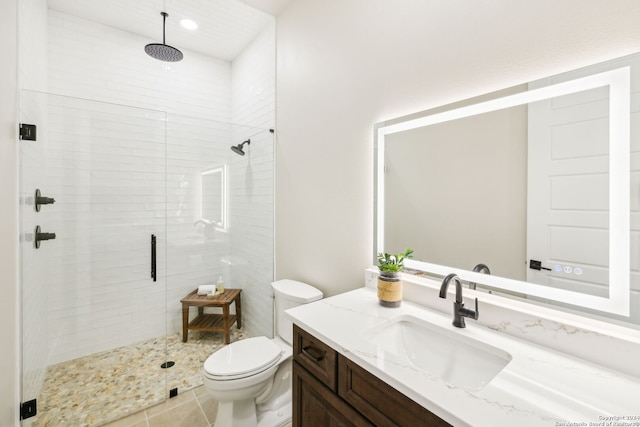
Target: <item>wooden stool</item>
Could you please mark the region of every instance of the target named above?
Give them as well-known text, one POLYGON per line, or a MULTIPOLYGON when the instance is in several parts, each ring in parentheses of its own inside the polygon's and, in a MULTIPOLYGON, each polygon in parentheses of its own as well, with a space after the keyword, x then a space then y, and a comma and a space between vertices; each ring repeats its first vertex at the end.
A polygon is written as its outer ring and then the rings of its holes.
POLYGON ((226 289, 223 293, 212 298, 206 295, 198 295, 197 288, 181 300, 182 306, 183 330, 183 342, 187 342, 188 338, 188 330, 198 330, 205 331, 224 332, 226 345, 230 343, 230 329, 235 321, 239 330, 241 327, 241 289, 226 289), (222 307, 223 314, 204 314, 204 307, 222 307), (198 307, 198 315, 189 323, 189 306, 198 307), (230 315, 229 310, 229 305, 235 301, 235 315, 230 315))

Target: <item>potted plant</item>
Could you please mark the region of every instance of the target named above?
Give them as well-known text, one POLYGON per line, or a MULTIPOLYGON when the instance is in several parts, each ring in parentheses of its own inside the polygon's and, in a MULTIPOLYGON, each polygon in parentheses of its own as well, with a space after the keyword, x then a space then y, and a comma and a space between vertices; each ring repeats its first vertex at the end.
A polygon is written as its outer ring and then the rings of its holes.
POLYGON ((410 247, 403 253, 392 255, 388 253, 380 253, 377 255, 378 265, 380 272, 378 279, 377 294, 381 305, 387 307, 399 307, 402 299, 402 282, 398 273, 402 270, 403 266, 404 260, 412 257, 413 251, 410 247))

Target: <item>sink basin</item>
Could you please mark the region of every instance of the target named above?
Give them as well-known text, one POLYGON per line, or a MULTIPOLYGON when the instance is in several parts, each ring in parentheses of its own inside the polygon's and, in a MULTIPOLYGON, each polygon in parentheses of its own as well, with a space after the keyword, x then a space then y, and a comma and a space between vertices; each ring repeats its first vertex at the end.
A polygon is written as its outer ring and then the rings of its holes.
POLYGON ((411 366, 443 381, 452 386, 463 388, 470 391, 478 391, 486 386, 513 358, 510 354, 500 349, 466 336, 456 331, 433 324, 410 315, 401 315, 391 319, 383 324, 363 331, 362 338, 376 346, 378 359, 383 363, 399 363, 411 366))

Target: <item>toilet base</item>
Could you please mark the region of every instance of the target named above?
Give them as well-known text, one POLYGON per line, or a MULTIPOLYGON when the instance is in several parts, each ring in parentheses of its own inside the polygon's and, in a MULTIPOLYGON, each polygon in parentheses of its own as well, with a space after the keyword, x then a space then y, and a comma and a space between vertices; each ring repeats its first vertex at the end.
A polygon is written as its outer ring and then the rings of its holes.
POLYGON ((292 390, 291 375, 292 363, 290 358, 272 369, 272 373, 265 375, 267 379, 248 388, 220 390, 221 383, 210 382, 205 377, 205 388, 213 398, 218 401, 218 412, 215 422, 215 427, 280 427, 292 420, 292 390), (258 398, 252 397, 247 400, 246 396, 258 396, 258 398), (212 388, 215 384, 216 388, 212 388))
POLYGON ((292 402, 290 401, 284 405, 277 409, 266 411, 256 416, 256 407, 254 401, 250 400, 248 401, 242 401, 220 402, 218 406, 218 411, 215 422, 215 426, 232 427, 280 427, 290 422, 292 418, 292 402))
POLYGON ((290 401, 280 408, 276 410, 264 412, 258 416, 258 420, 257 427, 281 427, 289 423, 292 419, 292 403, 290 401))
POLYGON ((256 409, 254 399, 249 399, 251 400, 239 401, 219 402, 215 423, 216 426, 227 427, 257 427, 257 422, 256 409))

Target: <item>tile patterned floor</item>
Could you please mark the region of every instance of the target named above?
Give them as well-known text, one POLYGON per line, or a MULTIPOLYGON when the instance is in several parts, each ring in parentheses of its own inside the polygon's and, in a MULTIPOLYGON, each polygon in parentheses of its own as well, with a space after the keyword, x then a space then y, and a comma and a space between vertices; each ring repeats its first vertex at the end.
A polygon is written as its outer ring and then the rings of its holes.
POLYGON ((209 427, 213 425, 217 410, 217 404, 206 392, 203 386, 201 386, 181 394, 158 405, 136 413, 127 417, 106 425, 105 427, 209 427))
MULTIPOLYGON (((206 392, 202 385, 188 392, 171 399, 161 404, 106 425, 105 427, 213 427, 217 409, 217 403, 206 392)), ((292 427, 291 422, 282 427, 292 427)))
MULTIPOLYGON (((36 427, 49 426, 96 427, 134 413, 135 423, 112 425, 155 426, 209 426, 213 421, 217 405, 202 392, 198 395, 188 391, 202 385, 201 370, 206 358, 223 345, 223 334, 191 331, 187 343, 183 343, 181 334, 170 335, 167 339, 154 339, 81 358, 49 367, 41 393, 38 397, 38 415, 22 425, 36 427), (179 395, 160 405, 154 406, 166 400, 169 390, 177 387, 179 395), (168 360, 175 361, 175 366, 163 370, 160 365, 168 360), (163 421, 166 416, 173 420, 184 417, 184 422, 173 421, 168 424, 163 421), (199 421, 194 420, 202 413, 205 417, 199 421), (167 408, 171 409, 171 415, 165 413, 167 408)), ((244 338, 243 332, 233 327, 231 342, 244 338)))

